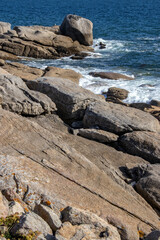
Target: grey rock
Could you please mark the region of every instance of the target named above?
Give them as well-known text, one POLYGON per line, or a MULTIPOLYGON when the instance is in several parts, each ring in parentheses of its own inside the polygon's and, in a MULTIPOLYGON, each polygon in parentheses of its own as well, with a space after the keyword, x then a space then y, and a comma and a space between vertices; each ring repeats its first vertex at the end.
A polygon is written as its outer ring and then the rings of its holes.
POLYGON ((22 234, 28 234, 30 229, 31 230, 34 231, 32 232, 38 231, 38 232, 43 234, 45 238, 45 239, 49 240, 53 240, 54 239, 51 228, 48 225, 43 219, 36 214, 32 212, 25 214, 20 217, 19 223, 16 223, 13 227, 12 226, 11 233, 14 234, 18 232, 22 234))
POLYGON ((62 224, 59 218, 54 212, 51 208, 48 207, 41 204, 37 205, 36 204, 35 211, 36 213, 47 222, 50 227, 54 232, 61 227, 61 223, 62 224))
POLYGON ((20 215, 21 215, 26 212, 24 210, 23 208, 19 202, 15 201, 12 202, 10 202, 9 209, 9 215, 15 215, 13 214, 18 213, 20 215))
POLYGON ((154 131, 152 132, 160 131, 160 126, 158 120, 153 117, 148 113, 146 113, 137 109, 131 108, 117 104, 111 103, 107 103, 109 102, 103 103, 98 101, 93 103, 88 106, 83 120, 84 126, 85 128, 89 128, 97 126, 101 129, 107 131, 112 132, 116 134, 120 134, 128 132, 136 131, 140 130, 141 131, 154 131))
POLYGON ((18 77, 17 77, 10 75, 1 75, 0 78, 0 93, 3 99, 2 106, 4 109, 23 115, 28 115, 33 116, 40 115, 40 114, 53 112, 57 109, 54 103, 45 95, 37 92, 31 91, 27 88, 26 84, 18 77))
POLYGON ((145 237, 145 240, 160 240, 160 231, 158 230, 156 231, 154 231, 149 234, 145 237))
POLYGON ((60 30, 64 36, 65 35, 71 37, 73 41, 77 40, 80 43, 84 45, 88 46, 93 44, 93 33, 92 31, 93 27, 93 23, 89 20, 76 15, 68 14, 64 19, 60 27, 60 30))
POLYGON ((136 131, 132 133, 130 133, 124 134, 124 135, 120 137, 119 142, 124 149, 129 153, 135 155, 140 156, 145 159, 149 162, 154 163, 160 163, 160 134, 147 131, 136 131))
POLYGON ((136 184, 136 189, 140 195, 141 194, 152 206, 152 207, 158 209, 160 212, 160 164, 152 164, 154 165, 148 164, 150 165, 143 165, 138 166, 137 172, 139 173, 137 177, 138 178, 140 178, 136 184), (141 172, 141 176, 140 174, 141 172))
POLYGON ((90 103, 95 101, 99 99, 101 101, 101 97, 97 96, 89 91, 82 88, 78 86, 74 83, 72 81, 60 78, 50 77, 43 77, 33 81, 27 81, 27 86, 32 90, 38 91, 45 94, 52 99, 52 101, 56 104, 58 111, 59 115, 65 120, 80 120, 83 118, 86 108, 90 103))
POLYGON ((98 141, 102 143, 107 143, 116 142, 118 138, 118 136, 116 134, 108 132, 98 129, 85 129, 81 128, 83 129, 74 130, 76 131, 76 135, 80 135, 81 136, 89 139, 98 141))
POLYGON ((6 33, 8 30, 11 30, 11 24, 6 22, 0 22, 0 34, 6 33))
POLYGON ((155 106, 160 107, 160 101, 156 100, 151 100, 150 104, 155 106))

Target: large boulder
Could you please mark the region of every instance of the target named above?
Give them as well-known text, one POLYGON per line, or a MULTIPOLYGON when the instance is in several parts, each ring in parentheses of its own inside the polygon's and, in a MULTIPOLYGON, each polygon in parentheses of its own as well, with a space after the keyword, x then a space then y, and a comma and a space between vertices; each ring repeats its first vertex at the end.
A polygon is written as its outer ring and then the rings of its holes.
POLYGON ((130 77, 126 75, 118 73, 110 72, 90 72, 89 74, 94 77, 99 77, 105 79, 120 80, 118 79, 130 80, 134 80, 134 78, 132 77, 130 77))
POLYGON ((76 15, 68 14, 64 19, 60 27, 61 34, 71 37, 73 41, 77 40, 80 43, 84 45, 89 46, 93 44, 93 31, 92 33, 93 26, 92 22, 89 20, 76 15))
POLYGON ((158 120, 153 117, 148 113, 146 113, 137 109, 119 105, 120 104, 108 103, 110 102, 103 103, 99 101, 98 101, 91 104, 87 107, 83 121, 85 127, 88 128, 98 126, 100 129, 115 133, 116 134, 120 135, 123 133, 135 131, 154 131, 152 132, 160 131, 160 125, 158 121, 158 120))
POLYGON ((3 109, 9 110, 16 113, 23 115, 36 116, 41 114, 48 113, 56 111, 56 107, 54 103, 45 95, 44 94, 32 91, 29 90, 26 85, 21 78, 10 75, 0 75, 0 94, 2 97, 2 102, 1 104, 3 109))
POLYGON ((54 77, 53 78, 49 77, 43 77, 33 81, 29 81, 27 82, 27 86, 32 90, 38 91, 45 94, 52 99, 52 100, 56 105, 59 113, 61 117, 65 120, 71 120, 71 121, 83 118, 86 108, 90 103, 95 101, 98 100, 103 100, 98 96, 89 91, 84 89, 71 81, 67 79, 58 78, 54 77))
POLYGON ((143 158, 152 163, 160 163, 160 134, 147 131, 136 131, 134 132, 125 134, 120 137, 119 141, 121 145, 128 153, 139 156, 143 158))
POLYGON ((7 31, 11 30, 11 24, 6 22, 0 22, 0 34, 6 33, 7 31))

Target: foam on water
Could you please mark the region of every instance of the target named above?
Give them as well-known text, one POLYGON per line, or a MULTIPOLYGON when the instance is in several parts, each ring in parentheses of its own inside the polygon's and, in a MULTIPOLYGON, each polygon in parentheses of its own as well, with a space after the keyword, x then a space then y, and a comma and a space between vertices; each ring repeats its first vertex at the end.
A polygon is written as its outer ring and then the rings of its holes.
MULTIPOLYGON (((108 40, 101 38, 97 38, 99 39, 94 39, 93 44, 94 52, 89 54, 85 59, 81 60, 73 60, 69 57, 64 57, 60 59, 52 60, 21 58, 21 62, 33 67, 44 69, 48 66, 52 66, 59 67, 66 69, 71 69, 82 74, 84 76, 79 80, 79 85, 86 89, 90 90, 96 94, 101 94, 108 91, 108 88, 112 87, 116 87, 123 88, 129 91, 129 97, 124 101, 129 103, 138 102, 149 102, 153 99, 160 100, 160 67, 154 64, 152 59, 153 64, 148 64, 145 62, 141 62, 141 58, 147 56, 147 57, 152 56, 153 50, 153 46, 148 45, 148 48, 142 43, 145 39, 139 42, 115 40, 108 40), (113 80, 96 78, 88 74, 91 72, 115 72, 127 75, 133 77, 135 76, 135 80, 113 80), (100 43, 106 44, 104 49, 99 49, 100 43)), ((157 53, 159 49, 159 46, 156 42, 154 45, 154 51, 157 53)))

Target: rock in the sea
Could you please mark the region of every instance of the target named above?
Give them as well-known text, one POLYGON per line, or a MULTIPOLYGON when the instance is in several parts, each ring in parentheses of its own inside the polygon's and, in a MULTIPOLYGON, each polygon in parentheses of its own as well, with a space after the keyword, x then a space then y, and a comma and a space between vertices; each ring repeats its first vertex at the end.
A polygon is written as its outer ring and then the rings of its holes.
POLYGON ((150 103, 150 104, 155 106, 160 107, 160 101, 156 100, 152 100, 150 103))
POLYGON ((158 120, 153 117, 148 113, 146 113, 137 109, 132 108, 124 106, 117 104, 106 102, 107 103, 98 102, 98 101, 93 103, 88 106, 83 120, 84 126, 85 128, 89 128, 98 126, 100 129, 114 133, 119 135, 120 134, 128 132, 137 131, 154 131, 152 132, 160 131, 160 126, 158 120))
POLYGON ((130 80, 134 80, 134 78, 132 77, 130 77, 126 75, 118 73, 110 72, 90 72, 89 74, 94 77, 98 77, 106 79, 119 80, 119 79, 130 80))
POLYGON ((119 138, 119 141, 121 145, 128 153, 139 156, 145 159, 149 162, 154 163, 160 163, 160 134, 147 131, 134 131, 136 132, 128 133, 127 133, 123 135, 119 138))
POLYGON ((104 102, 105 101, 98 96, 94 94, 88 90, 84 89, 76 84, 69 80, 64 79, 60 78, 43 77, 33 81, 29 81, 26 83, 29 88, 29 89, 33 90, 38 91, 45 94, 52 99, 52 100, 56 105, 59 113, 61 117, 65 120, 80 120, 83 118, 86 108, 90 103, 95 101, 98 100, 103 101, 102 106, 104 102))
POLYGON ((109 88, 107 94, 107 98, 110 97, 110 98, 113 97, 117 98, 121 100, 123 100, 127 98, 128 96, 129 91, 128 91, 124 89, 114 87, 110 87, 112 88, 109 88))
POLYGON ((6 33, 7 31, 11 30, 11 24, 6 22, 0 22, 0 34, 6 33))
POLYGON ((45 72, 43 76, 44 77, 56 77, 68 79, 78 84, 79 83, 79 79, 83 76, 81 74, 74 71, 75 70, 68 69, 64 69, 56 67, 47 67, 45 70, 45 72))
POLYGON ((2 108, 22 115, 36 116, 41 114, 50 113, 56 111, 56 107, 54 103, 45 95, 37 92, 31 91, 28 89, 26 85, 21 78, 10 75, 1 75, 0 78, 0 93, 2 97, 3 101, 2 102, 2 108))
POLYGON ((37 231, 40 235, 40 233, 48 240, 54 240, 54 239, 51 228, 49 226, 43 219, 36 214, 32 212, 28 212, 30 213, 25 214, 20 217, 19 223, 17 223, 12 227, 11 232, 13 234, 14 234, 18 233, 27 235, 31 231, 35 232, 37 231))
POLYGON ((62 224, 60 219, 59 218, 54 212, 51 208, 50 208, 41 204, 37 205, 36 204, 35 211, 36 213, 47 222, 50 227, 54 232, 61 227, 62 224))
POLYGON ((74 134, 76 134, 89 139, 101 142, 102 143, 107 143, 116 142, 118 138, 118 136, 116 134, 108 132, 98 129, 82 129, 84 128, 81 129, 73 130, 74 134))
POLYGON ((61 34, 71 37, 73 41, 77 40, 80 43, 84 45, 89 46, 93 44, 93 33, 92 31, 93 27, 93 23, 89 20, 76 15, 68 14, 64 19, 60 27, 61 34))

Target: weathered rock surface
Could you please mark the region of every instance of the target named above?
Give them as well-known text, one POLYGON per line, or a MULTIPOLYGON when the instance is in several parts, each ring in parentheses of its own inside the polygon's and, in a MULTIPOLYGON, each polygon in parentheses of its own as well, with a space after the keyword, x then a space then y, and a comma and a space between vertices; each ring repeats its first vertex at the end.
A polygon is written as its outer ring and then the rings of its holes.
POLYGON ((55 104, 45 95, 37 92, 31 91, 27 88, 26 84, 20 78, 10 75, 1 75, 0 78, 0 93, 2 97, 2 108, 6 109, 19 114, 24 115, 34 116, 46 113, 55 112, 56 108, 55 104))
POLYGON ((93 31, 92 33, 93 27, 93 23, 89 20, 76 15, 68 14, 64 19, 60 27, 60 29, 61 33, 72 38, 73 41, 77 40, 80 43, 84 45, 89 46, 93 44, 93 31))
POLYGON ((128 133, 120 137, 119 142, 120 140, 120 143, 127 152, 134 155, 140 156, 145 159, 149 162, 154 163, 160 163, 160 134, 146 131, 136 131, 132 133, 128 133))
POLYGON ((0 67, 0 75, 10 75, 7 71, 0 67))
MULTIPOLYGON (((106 221, 105 221, 94 214, 87 211, 82 210, 70 207, 68 207, 62 211, 62 215, 63 221, 67 223, 66 225, 63 225, 62 229, 60 229, 56 235, 56 238, 58 234, 62 233, 62 237, 63 236, 65 228, 64 226, 69 225, 72 230, 72 235, 74 231, 74 234, 76 236, 78 237, 74 239, 80 239, 80 235, 84 236, 88 239, 106 239, 106 237, 111 240, 119 240, 121 239, 119 234, 116 228, 111 225, 106 221), (77 228, 74 228, 75 224, 77 228), (70 223, 72 224, 67 224, 70 223)), ((66 238, 68 239, 72 239, 70 235, 70 238, 66 238)))
POLYGON ((6 22, 0 22, 0 34, 6 33, 7 31, 11 30, 11 24, 6 22))
POLYGON ((21 216, 19 223, 17 223, 13 226, 11 230, 12 234, 16 234, 17 232, 23 234, 28 234, 31 229, 34 232, 44 233, 43 234, 45 238, 45 239, 50 240, 54 240, 54 239, 51 228, 48 225, 43 219, 36 214, 32 212, 30 212, 26 214, 21 216))
POLYGON ((28 66, 17 62, 12 62, 8 63, 5 63, 2 67, 3 69, 7 71, 11 74, 19 77, 23 79, 24 80, 33 80, 37 78, 42 76, 43 74, 43 70, 37 68, 31 67, 28 66))
POLYGON ((51 208, 48 207, 41 204, 37 205, 36 204, 35 211, 36 213, 47 222, 50 227, 54 232, 61 227, 62 223, 59 218, 54 212, 51 208))
POLYGON ((5 205, 5 201, 4 197, 0 191, 0 219, 2 217, 6 217, 8 215, 9 209, 7 205, 6 203, 5 205))
POLYGON ((101 104, 101 102, 97 102, 90 104, 87 108, 83 121, 85 129, 86 128, 88 128, 98 126, 100 129, 115 133, 116 134, 121 134, 126 132, 139 131, 137 130, 146 131, 154 131, 152 132, 160 131, 160 126, 158 120, 157 120, 149 114, 141 111, 137 109, 127 107, 112 103, 110 103, 106 102, 105 104, 101 104))
POLYGON ((78 84, 79 83, 79 79, 83 77, 82 76, 81 74, 74 71, 75 70, 68 69, 64 69, 56 67, 47 67, 45 70, 45 72, 43 76, 44 77, 56 77, 66 79, 68 79, 78 84))
POLYGON ((73 130, 73 133, 80 136, 93 140, 98 141, 102 143, 107 143, 116 142, 118 140, 118 136, 115 134, 108 132, 98 129, 84 129, 83 128, 79 129, 73 130))
POLYGON ((9 212, 8 215, 13 215, 19 213, 17 214, 21 215, 26 212, 24 210, 20 203, 16 201, 12 201, 10 204, 9 208, 9 212))
POLYGON ((68 205, 90 210, 105 219, 111 216, 120 221, 125 223, 130 234, 128 237, 129 240, 139 238, 131 237, 132 233, 138 233, 137 228, 139 224, 145 233, 149 233, 152 227, 155 229, 159 227, 159 221, 158 217, 151 207, 129 186, 124 182, 122 176, 118 170, 119 166, 123 166, 126 161, 131 162, 143 162, 143 159, 138 158, 119 152, 112 148, 100 143, 90 141, 86 139, 71 135, 61 129, 60 123, 52 122, 52 126, 47 117, 42 116, 37 119, 28 120, 23 117, 7 111, 0 109, 1 114, 0 121, 0 147, 1 151, 0 164, 4 166, 0 170, 1 179, 0 184, 0 189, 4 189, 8 185, 16 190, 21 189, 21 196, 30 206, 32 201, 36 201, 37 197, 44 193, 52 198, 54 203, 54 198, 57 197, 66 201, 68 205))
POLYGON ((19 58, 13 54, 0 50, 0 58, 6 60, 15 60, 19 58))
POLYGON ((40 78, 35 81, 28 81, 26 85, 30 88, 29 89, 41 92, 45 94, 52 99, 53 103, 54 101, 57 107, 58 111, 58 112, 63 119, 67 120, 71 120, 82 119, 84 115, 86 108, 90 103, 95 101, 98 100, 102 101, 101 97, 97 96, 89 91, 82 88, 78 86, 74 83, 72 81, 60 78, 56 78, 44 77, 40 78))
POLYGON ((134 80, 134 78, 132 77, 130 77, 126 75, 118 73, 110 72, 90 72, 89 74, 94 77, 98 77, 106 79, 110 79, 117 80, 121 79, 128 80, 134 80))
POLYGON ((138 173, 137 175, 137 179, 139 179, 136 184, 136 189, 140 195, 141 194, 152 206, 152 207, 158 209, 160 212, 160 164, 152 164, 154 165, 148 164, 150 165, 142 165, 138 166, 138 168, 136 172, 138 173))

